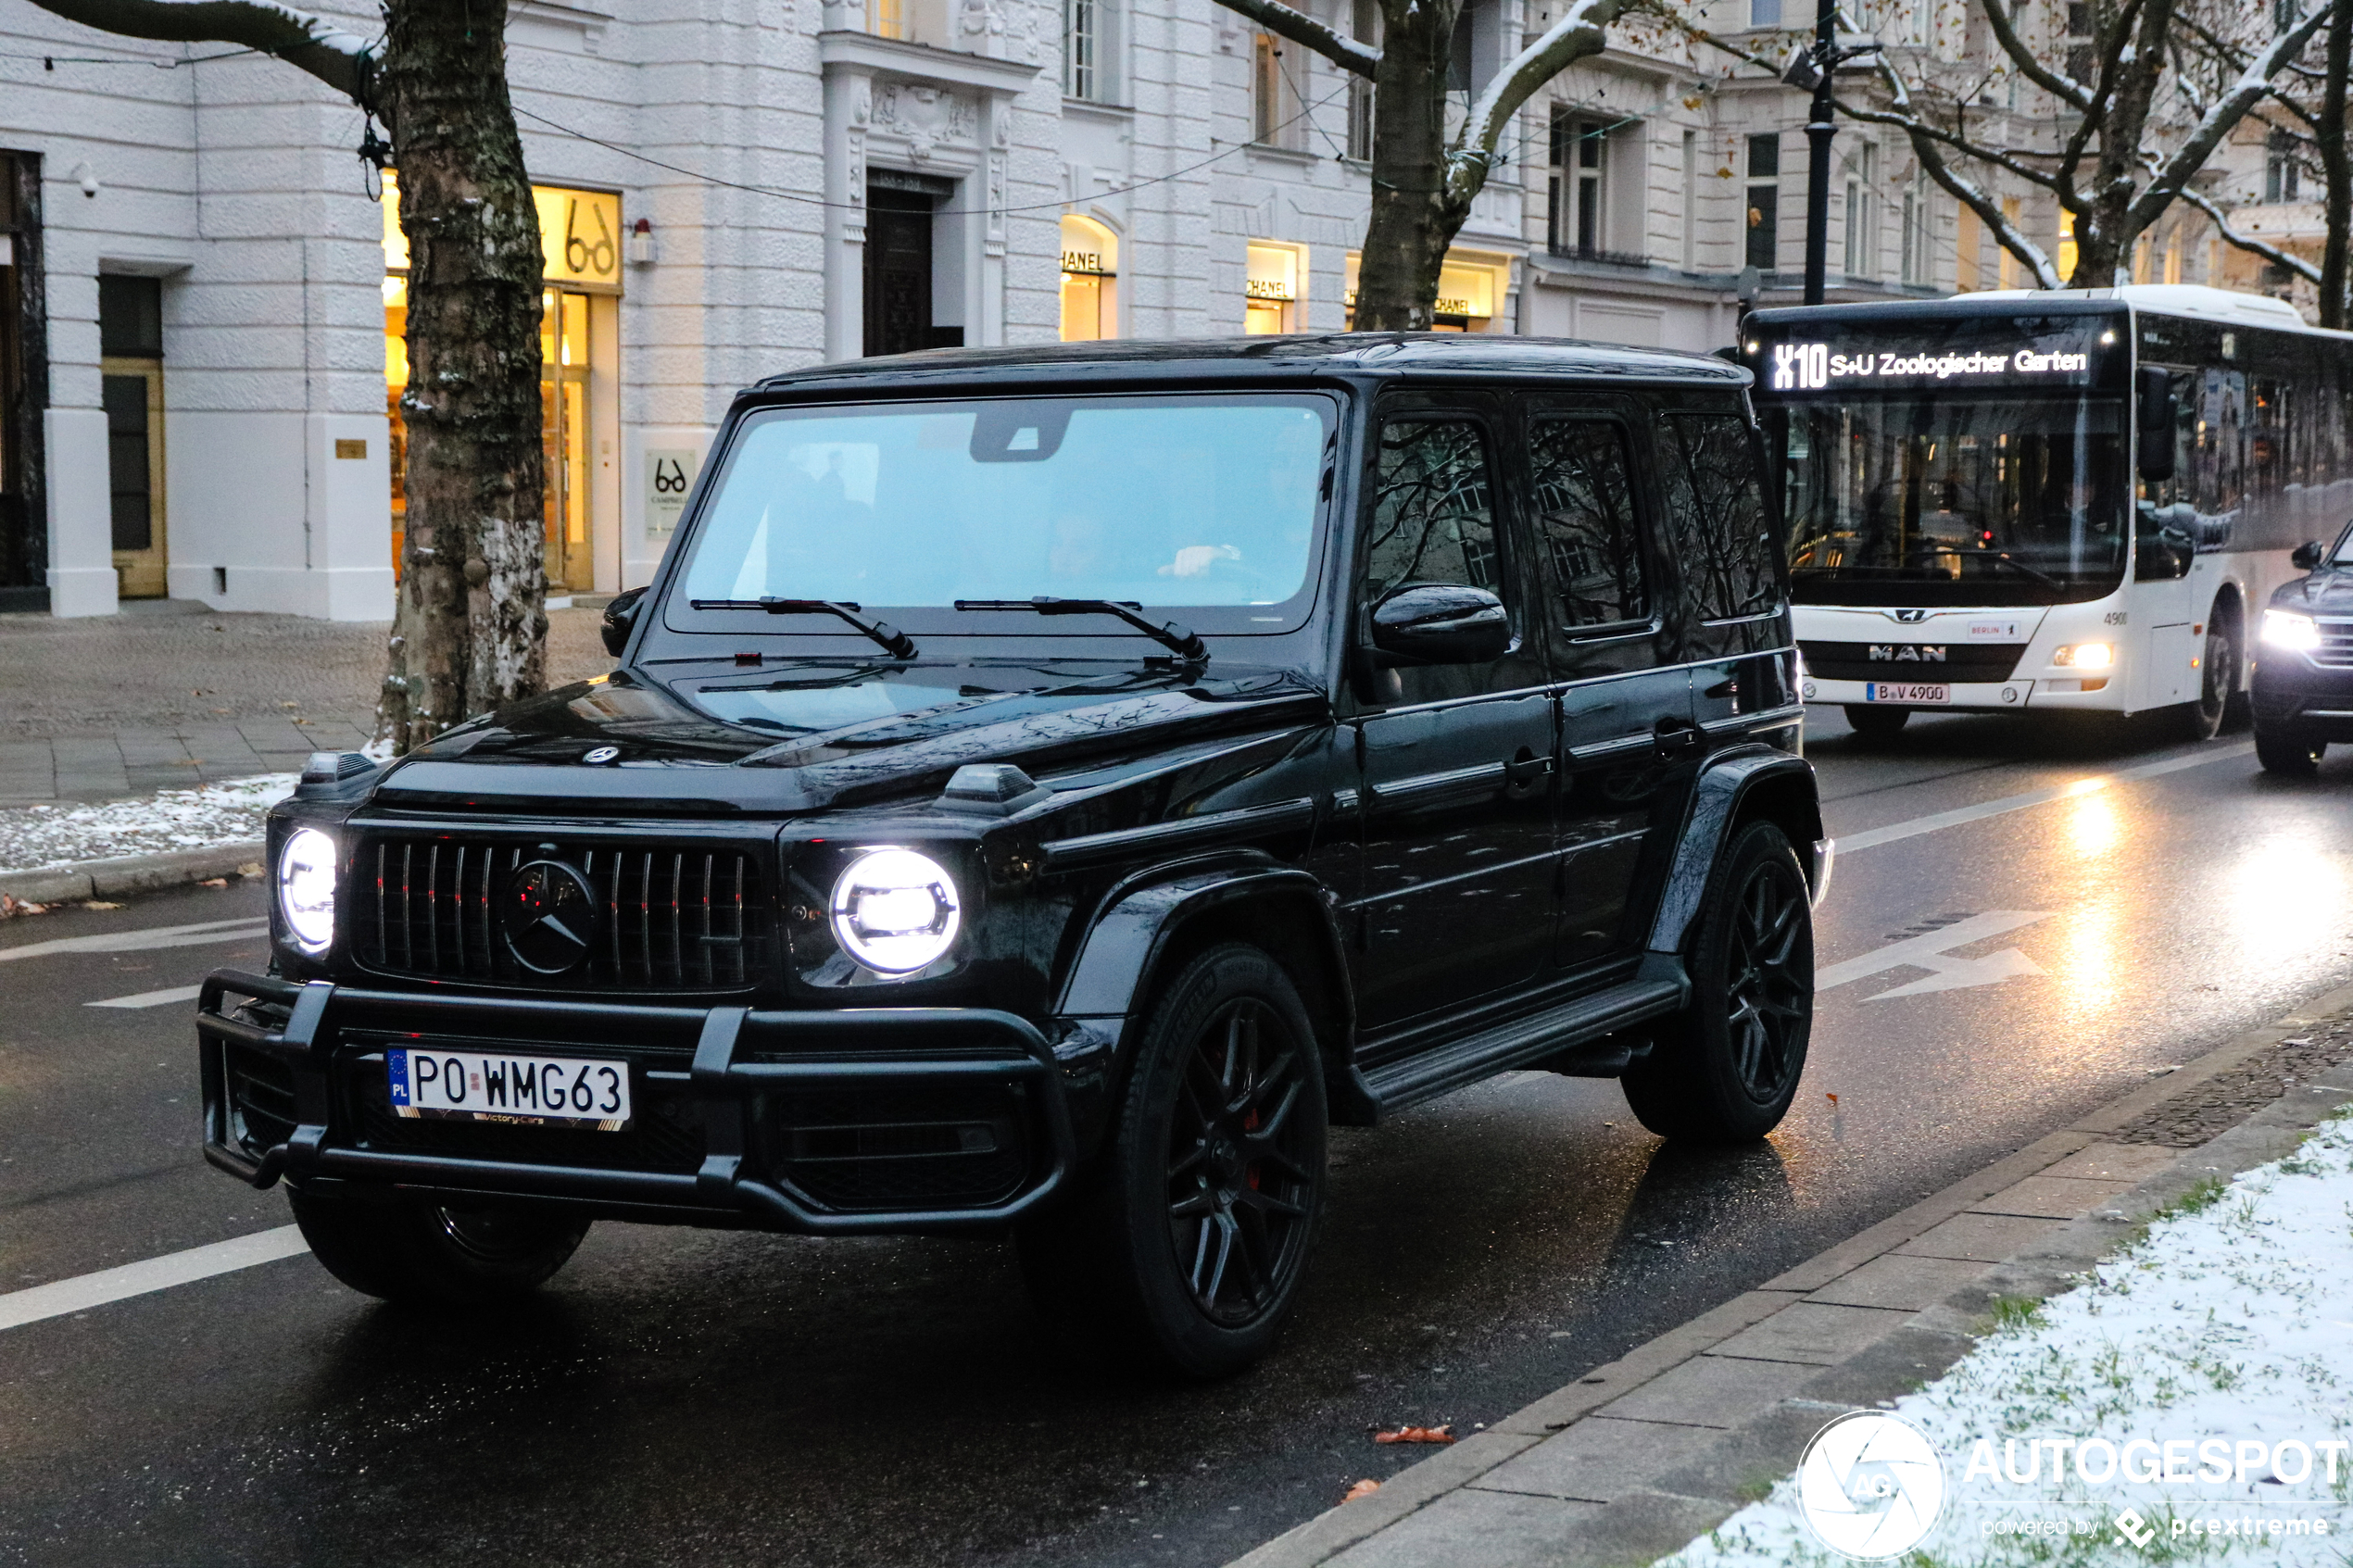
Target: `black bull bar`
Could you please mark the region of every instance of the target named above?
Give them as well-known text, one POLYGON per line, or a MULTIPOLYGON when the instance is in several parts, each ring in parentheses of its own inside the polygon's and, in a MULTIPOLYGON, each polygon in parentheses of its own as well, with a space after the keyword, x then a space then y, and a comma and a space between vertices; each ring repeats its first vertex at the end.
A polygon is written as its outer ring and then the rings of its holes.
POLYGON ((1063 1075, 1048 1041, 1035 1025, 1012 1013, 982 1009, 874 1008, 810 1011, 656 1006, 379 991, 315 981, 304 985, 224 968, 203 982, 198 1009, 207 1161, 257 1187, 312 1177, 673 1210, 678 1219, 748 1219, 770 1228, 815 1233, 970 1229, 1001 1223, 1038 1205, 1063 1185, 1076 1156, 1063 1075), (705 1156, 694 1173, 598 1168, 355 1148, 337 1140, 332 1071, 354 1031, 372 1035, 454 1035, 451 1046, 547 1051, 574 1031, 608 1037, 622 1029, 640 1039, 694 1041, 690 1068, 681 1075, 702 1124, 705 1156), (1035 1085, 1041 1159, 1013 1197, 982 1208, 834 1210, 753 1165, 752 1103, 762 1095, 787 1090, 950 1086, 961 1084, 1035 1085), (296 1124, 291 1137, 255 1157, 240 1147, 231 1129, 226 1047, 265 1053, 291 1068, 296 1124), (279 1030, 231 1015, 221 1004, 230 996, 279 1004, 290 1013, 279 1030), (967 1052, 977 1039, 989 1054, 900 1055, 928 1038, 967 1052), (794 1051, 792 1060, 736 1060, 743 1049, 794 1051), (821 1055, 827 1045, 859 1047, 821 1055))

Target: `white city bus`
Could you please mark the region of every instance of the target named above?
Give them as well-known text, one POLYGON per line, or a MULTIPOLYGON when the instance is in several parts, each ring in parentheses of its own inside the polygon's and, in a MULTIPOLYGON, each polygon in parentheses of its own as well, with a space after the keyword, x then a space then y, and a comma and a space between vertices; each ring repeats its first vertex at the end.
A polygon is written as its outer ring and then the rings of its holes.
POLYGON ((2120 714, 2175 708, 2191 734, 2210 735, 2246 685, 2251 630, 2300 542, 2334 536, 2353 513, 2353 334, 2310 329, 2285 302, 2194 286, 2127 286, 2110 290, 1981 293, 1935 301, 1768 309, 1749 316, 1742 338, 1768 450, 1783 463, 1783 510, 1807 701, 1842 704, 1858 732, 1890 735, 1916 710, 2097 710, 2120 714))

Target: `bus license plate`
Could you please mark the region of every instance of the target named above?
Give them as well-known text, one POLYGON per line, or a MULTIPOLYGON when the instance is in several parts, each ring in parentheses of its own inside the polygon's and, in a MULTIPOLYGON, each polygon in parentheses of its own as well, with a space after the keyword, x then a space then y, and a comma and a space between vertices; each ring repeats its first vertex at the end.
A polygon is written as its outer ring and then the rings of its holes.
POLYGON ((1918 705, 1928 704, 1949 704, 1951 688, 1946 684, 1870 682, 1866 684, 1866 701, 1870 702, 1884 702, 1918 705))
POLYGON ((497 1055, 451 1050, 396 1048, 387 1051, 389 1099, 396 1114, 405 1118, 454 1119, 562 1126, 613 1132, 627 1130, 632 1119, 629 1073, 626 1062, 497 1055))

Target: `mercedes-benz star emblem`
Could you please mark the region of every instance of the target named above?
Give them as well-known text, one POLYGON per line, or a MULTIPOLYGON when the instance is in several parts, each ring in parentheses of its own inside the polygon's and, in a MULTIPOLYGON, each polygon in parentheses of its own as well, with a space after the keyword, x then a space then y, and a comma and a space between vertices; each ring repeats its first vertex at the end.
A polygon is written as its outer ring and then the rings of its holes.
POLYGON ((600 765, 617 760, 621 754, 619 746, 607 745, 594 747, 584 755, 583 762, 592 765, 600 765))
POLYGON ((601 909, 583 873, 565 862, 542 859, 522 865, 510 880, 503 918, 505 939, 517 960, 536 973, 554 974, 572 969, 587 956, 596 939, 601 909))

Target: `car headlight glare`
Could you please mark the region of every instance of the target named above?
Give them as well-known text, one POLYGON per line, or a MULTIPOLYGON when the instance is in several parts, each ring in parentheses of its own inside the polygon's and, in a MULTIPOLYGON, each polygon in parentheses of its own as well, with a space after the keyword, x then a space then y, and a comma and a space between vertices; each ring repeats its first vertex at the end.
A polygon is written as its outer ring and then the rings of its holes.
POLYGON ((953 945, 961 926, 960 900, 950 872, 931 859, 914 851, 896 847, 868 850, 843 871, 833 890, 830 913, 836 939, 851 957, 876 972, 897 975, 913 973, 937 961, 953 945))
POLYGON ((2318 648, 2321 639, 2316 622, 2311 617, 2288 611, 2266 608, 2259 638, 2263 644, 2304 653, 2318 648))
POLYGON ((2055 666, 2086 669, 2108 669, 2116 662, 2114 646, 2107 643, 2094 642, 2062 646, 2055 651, 2052 661, 2055 666))
POLYGON ((276 872, 277 902, 290 939, 303 953, 314 955, 324 952, 333 941, 338 873, 336 845, 329 834, 306 826, 291 834, 281 849, 276 872))

